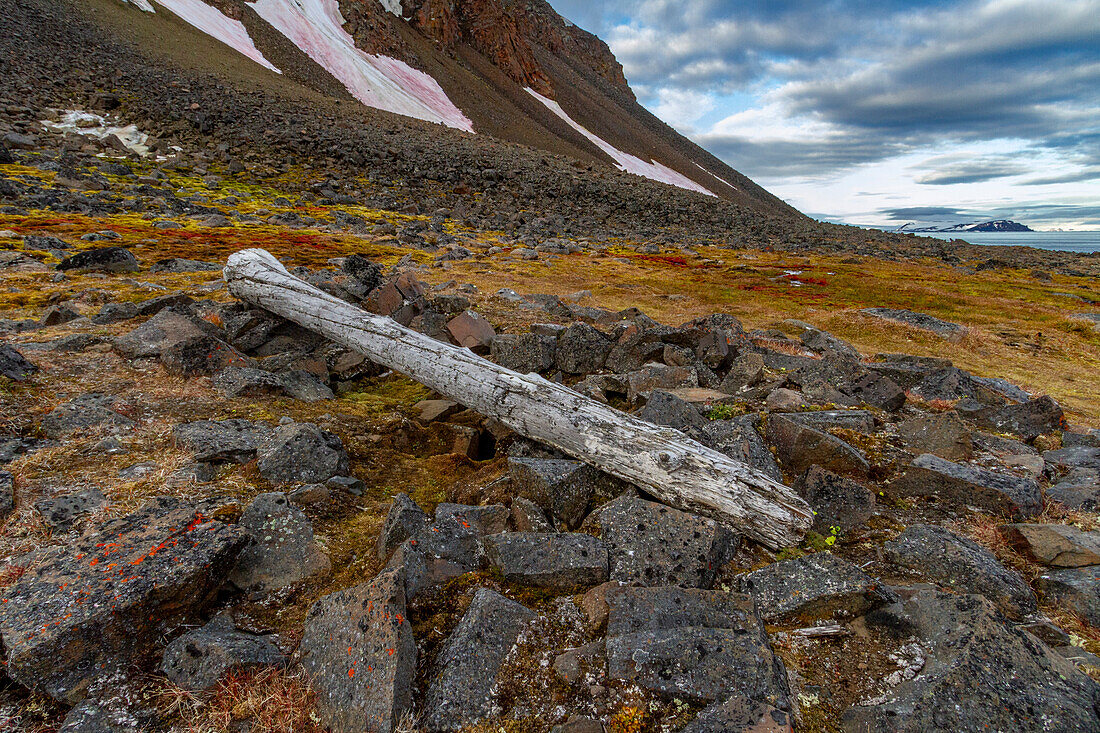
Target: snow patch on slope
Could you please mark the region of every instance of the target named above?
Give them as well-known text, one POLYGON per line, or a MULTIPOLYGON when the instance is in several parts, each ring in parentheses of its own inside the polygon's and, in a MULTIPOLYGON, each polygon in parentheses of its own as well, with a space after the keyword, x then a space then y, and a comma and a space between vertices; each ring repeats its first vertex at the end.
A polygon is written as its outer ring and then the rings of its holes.
POLYGON ((694 163, 694 165, 702 170, 719 181, 730 187, 732 189, 736 191, 738 188, 726 180, 718 176, 707 169, 698 163, 694 163))
POLYGON ((402 0, 379 0, 384 9, 397 17, 401 18, 403 14, 402 0))
MULTIPOLYGON (((217 9, 200 0, 156 0, 157 3, 169 10, 191 25, 239 52, 250 59, 276 73, 283 73, 279 69, 269 62, 256 47, 243 24, 239 21, 227 17, 217 9)), ((154 11, 147 0, 130 0, 136 5, 144 10, 154 11)))
POLYGON ((155 13, 155 9, 151 4, 149 0, 123 0, 146 12, 155 13))
POLYGON ((353 38, 343 29, 344 19, 340 12, 337 0, 257 0, 249 5, 266 21, 278 30, 346 87, 353 96, 367 106, 431 122, 441 123, 468 132, 474 132, 472 123, 449 99, 438 83, 429 75, 393 58, 366 53, 356 47, 353 38))
POLYGON ((525 90, 541 102, 552 112, 589 140, 614 160, 620 170, 631 173, 657 181, 711 196, 716 195, 694 181, 674 170, 655 161, 646 162, 635 156, 620 150, 603 140, 571 118, 556 101, 542 95, 530 88, 525 90))
POLYGON ((135 125, 121 126, 112 125, 102 116, 78 110, 66 110, 59 121, 42 120, 41 123, 45 128, 59 132, 91 137, 101 140, 113 135, 128 149, 141 156, 147 156, 152 152, 147 144, 149 139, 147 134, 141 133, 135 125))

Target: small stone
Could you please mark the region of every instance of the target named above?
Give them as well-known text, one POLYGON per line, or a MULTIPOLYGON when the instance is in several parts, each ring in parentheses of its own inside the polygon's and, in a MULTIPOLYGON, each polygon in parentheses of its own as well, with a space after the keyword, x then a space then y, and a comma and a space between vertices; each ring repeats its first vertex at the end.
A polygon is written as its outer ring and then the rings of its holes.
POLYGON ((25 381, 33 374, 38 371, 37 367, 23 356, 21 352, 11 346, 4 344, 0 344, 0 376, 4 377, 13 381, 25 381))
POLYGON ((78 517, 92 513, 107 505, 107 500, 99 489, 94 487, 67 494, 38 500, 35 504, 36 509, 48 525, 56 529, 66 530, 78 517))
POLYGON ((135 426, 134 421, 112 409, 116 402, 114 397, 96 393, 88 393, 59 406, 44 417, 41 424, 43 432, 51 438, 64 438, 75 432, 98 428, 114 432, 129 430, 135 426))
POLYGON ((202 420, 178 425, 173 430, 173 438, 178 446, 193 453, 196 461, 203 463, 246 463, 255 458, 258 447, 271 433, 271 429, 264 424, 241 419, 231 419, 219 421, 202 420))
POLYGON ((423 400, 415 404, 413 408, 419 411, 418 420, 424 424, 446 419, 460 411, 462 407, 453 401, 441 399, 435 400, 423 400))
POLYGON ((273 483, 305 483, 322 482, 333 476, 347 475, 349 471, 349 461, 348 456, 339 437, 310 423, 295 423, 277 428, 260 444, 257 450, 259 472, 264 478, 273 483))
POLYGON ((777 388, 770 393, 766 399, 766 406, 769 412, 792 412, 801 409, 804 404, 803 396, 798 392, 784 388, 777 388))

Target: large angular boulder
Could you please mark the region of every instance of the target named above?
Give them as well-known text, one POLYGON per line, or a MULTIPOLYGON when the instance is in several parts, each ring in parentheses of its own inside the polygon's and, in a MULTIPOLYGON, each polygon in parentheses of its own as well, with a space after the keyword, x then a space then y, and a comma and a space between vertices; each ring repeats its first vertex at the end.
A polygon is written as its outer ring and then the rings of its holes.
POLYGON ((214 374, 213 385, 218 391, 230 398, 246 396, 251 397, 273 395, 280 395, 307 402, 314 402, 333 398, 334 394, 331 388, 310 372, 299 370, 277 373, 242 366, 229 366, 214 374))
POLYGON ((903 389, 890 378, 879 373, 868 371, 843 382, 839 387, 841 392, 859 402, 889 412, 894 412, 902 408, 906 401, 906 395, 903 389))
POLYGON ((549 335, 534 333, 527 333, 518 335, 498 335, 494 337, 490 346, 490 358, 497 364, 521 373, 540 373, 548 371, 554 366, 558 339, 549 335))
POLYGON ((25 381, 39 369, 25 358, 18 350, 11 346, 4 344, 0 344, 0 376, 15 381, 25 381))
POLYGON ((17 682, 68 703, 78 702, 93 679, 106 671, 126 667, 149 651, 161 636, 196 615, 225 580, 248 540, 243 530, 207 519, 196 507, 173 498, 159 498, 126 517, 109 520, 84 536, 42 554, 0 600, 0 630, 7 674, 17 682))
POLYGON ((915 454, 931 454, 950 461, 962 461, 971 458, 974 449, 970 431, 955 411, 925 415, 908 418, 898 426, 898 432, 906 449, 915 454))
POLYGON ((300 509, 292 505, 283 493, 272 492, 259 495, 243 512, 239 522, 254 542, 242 552, 230 579, 236 586, 251 593, 271 592, 294 584, 328 570, 332 563, 314 539, 312 523, 300 509))
POLYGON ((608 553, 603 543, 590 535, 577 533, 558 533, 515 532, 485 536, 481 541, 490 566, 500 572, 506 581, 538 587, 562 593, 584 587, 599 584, 608 581, 608 553))
POLYGON ((207 334, 202 334, 177 341, 165 346, 160 352, 160 360, 168 373, 185 377, 200 375, 211 375, 228 368, 241 368, 249 363, 248 359, 234 348, 220 339, 207 334))
POLYGON ((96 393, 88 393, 60 405, 44 417, 41 424, 42 430, 48 437, 56 439, 66 437, 76 432, 82 432, 94 428, 117 433, 132 429, 135 425, 134 421, 113 409, 118 400, 113 396, 96 393))
POLYGON ((923 454, 913 461, 903 475, 891 484, 891 491, 910 496, 934 496, 963 505, 974 505, 996 512, 1004 512, 1019 516, 1033 516, 1041 510, 1041 491, 1035 480, 1004 473, 996 473, 964 464, 954 463, 930 454, 923 454))
POLYGON ((1065 429, 1067 425, 1062 408, 1048 395, 1020 404, 1006 406, 990 410, 983 410, 973 415, 974 421, 980 426, 993 432, 1014 434, 1026 441, 1030 441, 1040 435, 1065 429))
POLYGON ((339 437, 310 423, 291 423, 277 428, 258 446, 257 453, 259 471, 265 479, 275 484, 323 482, 332 477, 347 475, 349 471, 349 458, 339 437))
POLYGON ((681 729, 680 733, 793 733, 793 717, 789 712, 735 694, 727 701, 712 705, 705 709, 688 725, 681 729))
POLYGON ((159 358, 166 349, 202 338, 207 334, 191 319, 171 309, 163 309, 149 320, 120 337, 116 338, 113 343, 115 351, 125 359, 159 358))
POLYGON ((448 321, 446 327, 447 331, 452 339, 460 346, 468 348, 479 353, 490 351, 490 346, 496 333, 492 325, 482 316, 471 310, 467 310, 448 321))
POLYGON ((991 552, 976 543, 945 528, 932 525, 912 525, 895 540, 885 544, 884 549, 887 558, 897 565, 915 572, 922 577, 964 592, 983 595, 1007 615, 1018 619, 1037 610, 1036 595, 1018 573, 1003 566, 991 552))
POLYGON ((876 505, 874 492, 865 486, 853 480, 828 471, 818 466, 814 466, 801 476, 795 485, 795 489, 809 504, 814 514, 813 530, 821 534, 829 534, 834 526, 846 531, 864 525, 874 513, 876 505))
POLYGON ((606 335, 587 323, 577 322, 567 327, 558 339, 556 354, 556 365, 561 371, 572 374, 586 374, 595 372, 602 368, 614 344, 606 335))
POLYGON ((863 309, 861 313, 877 318, 895 322, 931 332, 944 338, 953 339, 960 337, 967 330, 963 326, 925 314, 908 310, 882 307, 863 309))
POLYGON ((534 502, 554 519, 571 528, 577 527, 587 514, 589 503, 593 496, 608 498, 619 495, 629 487, 626 483, 579 461, 522 457, 510 457, 508 461, 510 486, 514 495, 526 498, 534 502))
POLYGON ((634 683, 661 695, 705 703, 724 701, 736 694, 783 709, 789 709, 789 696, 783 664, 772 651, 751 595, 670 587, 648 588, 611 588, 606 593, 609 609, 607 647, 608 675, 613 678, 634 683))
POLYGON ((1011 524, 1002 526, 997 529, 1009 544, 1032 561, 1055 568, 1074 568, 1100 564, 1100 532, 1088 532, 1071 525, 1035 524, 1011 524))
POLYGON ((391 733, 411 704, 417 652, 405 606, 404 579, 399 569, 388 569, 369 582, 323 597, 312 606, 307 617, 298 653, 303 667, 317 693, 317 713, 322 724, 336 733, 391 733))
POLYGON ((597 532, 609 550, 610 579, 649 586, 670 585, 708 588, 712 585, 716 574, 737 549, 740 538, 727 528, 711 519, 691 514, 631 496, 625 495, 593 512, 585 522, 585 526, 597 532))
POLYGON ((1100 626, 1100 565, 1051 571, 1041 576, 1036 581, 1037 587, 1046 599, 1055 601, 1086 619, 1091 625, 1100 626))
POLYGON ((751 594, 756 601, 761 617, 768 621, 790 620, 807 621, 838 618, 845 619, 858 616, 885 604, 898 601, 897 596, 886 586, 863 572, 859 567, 828 552, 819 552, 791 560, 775 563, 737 577, 739 591, 751 594))
POLYGON ((1092 469, 1074 469, 1047 490, 1047 497, 1070 508, 1092 511, 1100 510, 1100 470, 1092 469))
POLYGON ((535 618, 535 614, 523 606, 491 590, 479 589, 466 613, 446 642, 435 664, 425 698, 422 721, 429 731, 456 731, 490 716, 494 708, 493 692, 497 676, 508 653, 516 643, 525 627, 535 618))
POLYGON ((64 258, 57 266, 58 270, 96 271, 114 273, 137 272, 141 269, 135 256, 126 248, 114 246, 85 250, 64 258))
POLYGON ((181 635, 168 644, 163 655, 161 669, 169 680, 185 690, 200 691, 212 688, 229 672, 250 667, 286 664, 286 658, 269 638, 237 630, 230 615, 222 613, 204 626, 181 635))
POLYGON ((767 438, 775 447, 778 460, 783 469, 799 475, 815 465, 839 474, 865 476, 870 472, 870 465, 860 451, 833 435, 811 427, 787 415, 770 414, 767 421, 767 438))
POLYGON ((882 700, 848 709, 842 718, 846 732, 880 731, 919 733, 926 731, 999 731, 1018 733, 1041 730, 1092 731, 1100 728, 1100 685, 1033 636, 1010 626, 992 604, 979 596, 948 594, 930 590, 920 592, 899 608, 893 625, 918 638, 927 658, 920 673, 888 690, 882 700))
POLYGON ((178 446, 193 453, 196 461, 214 463, 246 463, 255 458, 259 445, 271 434, 271 428, 265 424, 241 419, 230 419, 218 421, 203 420, 177 425, 173 430, 173 438, 178 446))
POLYGON ((386 560, 407 539, 419 536, 429 527, 430 520, 426 513, 406 494, 400 492, 394 496, 383 527, 376 544, 376 552, 380 560, 386 560))

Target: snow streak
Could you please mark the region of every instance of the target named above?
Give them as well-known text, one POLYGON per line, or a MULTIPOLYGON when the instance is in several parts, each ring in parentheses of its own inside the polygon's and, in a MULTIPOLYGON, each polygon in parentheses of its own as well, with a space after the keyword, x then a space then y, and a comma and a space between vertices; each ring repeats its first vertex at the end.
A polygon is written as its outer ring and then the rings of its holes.
MULTIPOLYGON (((276 73, 283 73, 267 60, 254 44, 245 27, 240 21, 229 18, 215 8, 199 0, 156 0, 157 3, 169 10, 191 25, 236 50, 250 59, 276 73)), ((153 11, 147 0, 132 0, 140 9, 153 11)))

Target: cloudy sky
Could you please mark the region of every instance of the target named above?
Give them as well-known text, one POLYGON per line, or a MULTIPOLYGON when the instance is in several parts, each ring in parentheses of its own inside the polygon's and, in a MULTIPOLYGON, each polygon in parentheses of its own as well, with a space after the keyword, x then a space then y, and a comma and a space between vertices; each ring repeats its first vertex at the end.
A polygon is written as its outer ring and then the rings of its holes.
POLYGON ((1037 228, 1100 229, 1100 0, 549 0, 562 15, 607 40, 642 103, 673 126, 806 213, 826 220, 885 225, 913 221, 1011 218, 1037 228))

